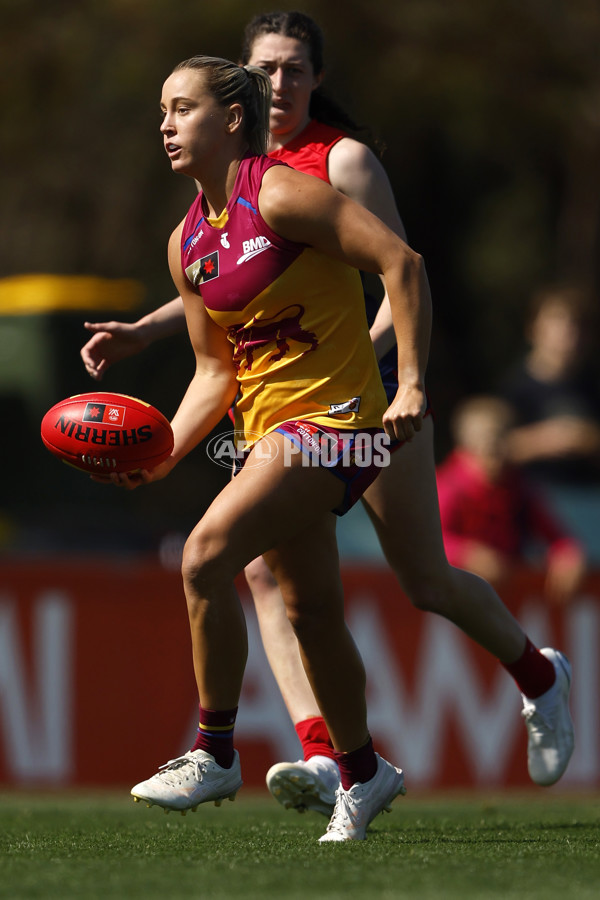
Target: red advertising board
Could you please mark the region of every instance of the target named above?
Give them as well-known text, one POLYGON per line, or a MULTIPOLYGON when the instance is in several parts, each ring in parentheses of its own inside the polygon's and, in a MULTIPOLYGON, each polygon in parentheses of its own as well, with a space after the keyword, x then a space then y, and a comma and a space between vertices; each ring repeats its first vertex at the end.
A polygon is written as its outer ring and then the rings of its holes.
MULTIPOLYGON (((0 566, 0 785, 129 786, 153 773, 159 765, 189 748, 198 719, 186 609, 179 574, 146 562, 90 561, 6 563, 0 566)), ((520 715, 520 697, 511 679, 497 663, 441 617, 413 610, 387 570, 345 567, 343 573, 347 599, 347 619, 364 659, 368 676, 369 724, 377 749, 405 771, 407 784, 431 788, 462 786, 527 786, 524 727, 520 715)), ((592 575, 577 600, 564 609, 549 608, 542 598, 541 576, 524 570, 514 580, 505 600, 537 645, 563 648, 574 666, 572 705, 578 741, 571 765, 561 785, 580 788, 600 785, 600 731, 598 693, 600 682, 600 574, 592 575)), ((238 583, 248 622, 250 650, 236 733, 246 786, 261 787, 268 767, 278 760, 299 758, 300 748, 263 653, 251 601, 242 579, 238 583)))

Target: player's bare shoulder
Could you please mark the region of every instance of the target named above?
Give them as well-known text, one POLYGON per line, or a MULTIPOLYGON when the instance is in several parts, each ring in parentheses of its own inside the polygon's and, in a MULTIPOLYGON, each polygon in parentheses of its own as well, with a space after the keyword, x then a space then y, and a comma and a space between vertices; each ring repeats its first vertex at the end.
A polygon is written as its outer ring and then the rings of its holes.
POLYGON ((175 228, 172 232, 169 238, 168 248, 170 253, 173 248, 179 248, 181 242, 181 238, 185 221, 184 218, 175 228))
POLYGON ((181 242, 184 224, 185 220, 182 220, 179 224, 173 231, 170 236, 168 244, 168 259, 171 275, 176 286, 180 293, 186 284, 181 265, 181 242))
POLYGON ((377 174, 385 171, 379 159, 372 149, 362 142, 350 137, 344 137, 335 144, 331 149, 328 156, 328 174, 333 185, 337 186, 336 182, 343 178, 360 176, 368 172, 377 174))
POLYGON ((335 198, 336 192, 327 184, 314 176, 299 172, 287 166, 274 166, 264 174, 259 195, 259 205, 261 216, 274 231, 293 240, 305 241, 305 236, 295 236, 295 227, 315 220, 331 200, 335 198))
POLYGON ((313 176, 299 171, 287 165, 277 165, 270 168, 264 173, 259 194, 259 200, 262 210, 263 206, 276 204, 295 195, 303 195, 319 189, 324 186, 323 182, 313 176))
POLYGON ((364 143, 348 137, 341 140, 331 149, 328 159, 328 171, 331 184, 338 191, 372 212, 401 237, 405 241, 406 233, 397 208, 391 184, 386 171, 378 156, 364 143))

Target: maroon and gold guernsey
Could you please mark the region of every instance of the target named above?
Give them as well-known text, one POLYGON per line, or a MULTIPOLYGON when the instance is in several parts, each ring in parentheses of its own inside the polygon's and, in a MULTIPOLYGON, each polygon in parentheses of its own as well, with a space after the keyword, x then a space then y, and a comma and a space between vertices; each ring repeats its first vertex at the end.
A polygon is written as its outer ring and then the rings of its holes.
POLYGON ((387 405, 367 324, 361 280, 358 271, 307 246, 284 239, 271 230, 258 211, 258 197, 264 173, 273 166, 285 164, 265 156, 243 158, 226 208, 216 220, 204 216, 202 192, 194 201, 184 223, 181 246, 183 270, 213 320, 225 330, 232 345, 240 390, 236 405, 236 429, 243 430, 249 444, 288 421, 301 419, 341 429, 379 428, 387 405))

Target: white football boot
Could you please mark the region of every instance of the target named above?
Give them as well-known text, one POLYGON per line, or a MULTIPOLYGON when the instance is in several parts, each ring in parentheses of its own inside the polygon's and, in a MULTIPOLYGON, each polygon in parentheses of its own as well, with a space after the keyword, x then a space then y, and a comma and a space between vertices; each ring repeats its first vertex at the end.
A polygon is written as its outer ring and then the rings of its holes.
POLYGON ((318 842, 338 842, 352 840, 365 840, 368 824, 382 811, 391 811, 391 802, 398 796, 406 793, 403 772, 376 754, 377 762, 377 770, 375 776, 367 782, 354 784, 347 792, 340 785, 337 791, 335 808, 325 834, 320 838, 318 842))
POLYGON ((195 810, 199 804, 212 801, 219 807, 223 799, 234 800, 237 792, 242 785, 240 764, 238 751, 234 751, 234 760, 231 768, 227 769, 218 766, 213 756, 202 750, 190 751, 160 767, 159 772, 149 779, 134 786, 131 792, 135 802, 145 801, 148 806, 156 805, 168 810, 178 810, 184 814, 187 809, 195 810))
POLYGON ((314 811, 330 817, 334 809, 336 794, 340 781, 339 769, 335 760, 325 756, 317 755, 306 761, 284 762, 276 764, 269 769, 266 778, 267 787, 275 799, 287 809, 295 809, 299 812, 314 811))
POLYGON ((571 677, 571 667, 567 658, 559 651, 549 648, 545 648, 539 651, 553 663, 556 673, 556 681, 548 691, 533 700, 522 695, 523 703, 522 713, 528 733, 528 770, 532 781, 541 786, 549 786, 558 781, 565 772, 574 748, 574 730, 569 708, 569 697, 571 677))

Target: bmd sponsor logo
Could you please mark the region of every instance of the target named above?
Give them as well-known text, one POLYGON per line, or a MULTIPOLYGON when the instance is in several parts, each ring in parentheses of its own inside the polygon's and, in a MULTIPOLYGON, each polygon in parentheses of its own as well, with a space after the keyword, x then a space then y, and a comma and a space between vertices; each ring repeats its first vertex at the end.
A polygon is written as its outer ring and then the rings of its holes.
POLYGON ((265 236, 259 236, 259 237, 242 242, 242 254, 237 261, 237 266, 249 260, 270 247, 271 245, 270 241, 265 236))

